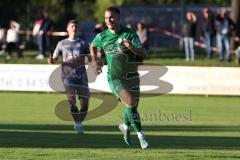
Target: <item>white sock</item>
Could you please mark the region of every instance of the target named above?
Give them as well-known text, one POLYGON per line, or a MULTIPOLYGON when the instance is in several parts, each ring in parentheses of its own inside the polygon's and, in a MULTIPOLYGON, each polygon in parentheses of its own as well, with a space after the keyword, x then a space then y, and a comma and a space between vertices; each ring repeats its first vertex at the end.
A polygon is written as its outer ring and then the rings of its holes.
POLYGON ((144 135, 142 131, 138 132, 137 133, 139 139, 142 137, 144 137, 144 135))
POLYGON ((128 127, 127 125, 123 123, 124 130, 128 130, 129 129, 129 125, 128 127))

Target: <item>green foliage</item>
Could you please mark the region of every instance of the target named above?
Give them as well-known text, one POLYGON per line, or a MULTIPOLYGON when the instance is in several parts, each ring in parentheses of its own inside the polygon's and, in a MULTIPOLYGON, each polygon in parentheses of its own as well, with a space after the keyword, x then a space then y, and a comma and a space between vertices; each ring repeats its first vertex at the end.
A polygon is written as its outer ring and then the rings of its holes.
POLYGON ((94 19, 94 15, 95 9, 96 9, 95 4, 93 0, 92 1, 86 0, 75 0, 73 4, 73 11, 77 18, 75 19, 82 20, 87 20, 94 19))
POLYGON ((65 24, 67 20, 75 18, 79 20, 87 20, 92 19, 94 18, 95 4, 95 0, 55 0, 27 0, 23 1, 13 0, 9 1, 5 0, 0 2, 1 11, 0 9, 1 17, 0 21, 4 21, 4 25, 7 26, 7 24, 6 24, 9 19, 13 19, 21 23, 21 28, 32 28, 36 19, 40 17, 40 14, 42 10, 46 10, 49 14, 49 16, 56 24, 61 25, 65 25, 65 24))
POLYGON ((229 0, 224 1, 224 0, 188 0, 96 0, 96 10, 94 16, 99 22, 105 21, 104 20, 104 13, 105 9, 111 6, 117 5, 118 6, 124 4, 139 4, 143 3, 158 4, 179 4, 183 3, 188 4, 203 4, 207 3, 216 4, 223 4, 230 5, 231 3, 231 1, 229 0))
POLYGON ((85 20, 93 19, 94 17, 93 18, 95 7, 94 2, 96 1, 94 0, 44 0, 46 1, 33 0, 32 3, 32 9, 37 9, 41 8, 46 10, 49 12, 49 16, 53 21, 59 25, 64 26, 65 26, 65 23, 70 19, 76 19, 80 21, 85 20))
POLYGON ((26 0, 22 2, 17 0, 10 0, 12 1, 6 0, 1 0, 0 3, 0 21, 2 26, 7 28, 8 26, 8 21, 10 20, 14 20, 20 22, 21 20, 21 26, 25 26, 28 22, 27 15, 27 11, 26 0))
POLYGON ((32 20, 31 27, 33 24, 35 19, 39 17, 40 16, 40 12, 41 10, 45 10, 49 13, 49 17, 55 22, 59 21, 60 20, 63 15, 64 17, 65 11, 66 13, 65 9, 64 4, 62 0, 61 1, 57 0, 41 0, 43 1, 36 0, 32 0, 30 5, 30 19, 32 20), (35 14, 31 14, 32 13, 34 13, 35 11, 35 14))
POLYGON ((103 22, 104 20, 104 13, 107 8, 111 6, 118 6, 122 4, 123 4, 124 0, 96 0, 96 11, 94 15, 94 16, 97 20, 99 22, 103 22))
POLYGON ((135 4, 146 3, 157 4, 155 3, 160 4, 179 4, 185 2, 183 3, 190 4, 203 4, 207 3, 216 4, 229 4, 227 5, 231 4, 231 0, 123 0, 123 4, 135 4))
POLYGON ((229 0, 223 1, 225 0, 164 0, 21 0, 23 1, 15 0, 1 0, 0 3, 0 16, 1 25, 3 22, 6 27, 8 19, 13 19, 21 23, 21 29, 28 28, 32 29, 35 19, 40 15, 40 10, 44 9, 49 12, 49 17, 57 24, 61 26, 65 24, 67 20, 74 18, 81 20, 86 20, 95 19, 98 21, 104 21, 104 12, 107 7, 115 5, 130 4, 150 3, 153 4, 173 4, 171 3, 178 4, 184 2, 187 4, 200 4, 204 3, 219 4, 225 4, 230 5, 231 1, 229 0))

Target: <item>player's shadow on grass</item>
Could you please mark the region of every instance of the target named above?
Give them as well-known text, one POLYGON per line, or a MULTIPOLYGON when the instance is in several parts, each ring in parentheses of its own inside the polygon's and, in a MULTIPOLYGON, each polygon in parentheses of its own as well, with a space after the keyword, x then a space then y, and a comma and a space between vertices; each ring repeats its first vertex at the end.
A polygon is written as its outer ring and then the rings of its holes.
MULTIPOLYGON (((129 148, 124 144, 122 139, 122 135, 118 131, 116 126, 97 126, 91 125, 85 127, 87 132, 83 135, 76 135, 72 130, 72 126, 68 125, 0 125, 0 147, 21 147, 32 148, 36 147, 47 148, 112 148, 129 148)), ((161 135, 161 131, 178 132, 178 131, 193 132, 205 131, 209 132, 213 132, 213 136, 188 136, 152 135, 147 134, 147 138, 152 148, 159 149, 169 149, 167 148, 176 149, 240 149, 240 137, 220 136, 214 136, 214 132, 218 131, 221 132, 229 132, 233 131, 239 132, 239 127, 229 126, 231 127, 225 126, 144 126, 145 130, 153 133, 157 132, 161 135)), ((139 148, 139 143, 135 134, 131 137, 133 137, 133 144, 130 148, 139 148)))

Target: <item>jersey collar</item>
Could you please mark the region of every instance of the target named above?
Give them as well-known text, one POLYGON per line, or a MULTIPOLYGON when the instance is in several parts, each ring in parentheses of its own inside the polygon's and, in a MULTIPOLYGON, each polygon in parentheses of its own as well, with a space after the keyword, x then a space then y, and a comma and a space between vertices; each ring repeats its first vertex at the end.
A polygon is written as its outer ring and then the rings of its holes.
POLYGON ((74 42, 79 40, 79 38, 74 39, 68 38, 69 41, 74 42))

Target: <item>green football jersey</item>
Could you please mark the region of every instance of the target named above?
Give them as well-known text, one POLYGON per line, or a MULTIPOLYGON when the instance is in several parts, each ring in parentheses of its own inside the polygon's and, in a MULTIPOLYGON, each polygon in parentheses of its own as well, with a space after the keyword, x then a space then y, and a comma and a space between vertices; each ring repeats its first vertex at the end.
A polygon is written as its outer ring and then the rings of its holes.
POLYGON ((133 77, 138 76, 136 61, 136 54, 134 53, 123 45, 122 42, 125 38, 131 41, 134 48, 142 48, 142 45, 138 36, 134 30, 126 28, 122 28, 119 32, 114 34, 109 31, 109 29, 107 29, 102 32, 98 34, 97 34, 92 43, 95 47, 103 49, 105 54, 107 63, 108 71, 108 79, 116 79, 129 78, 133 77))

